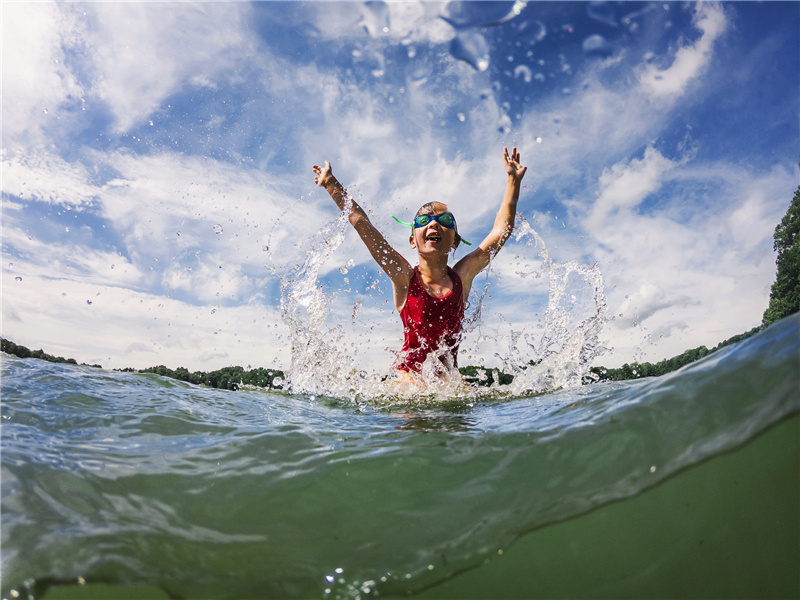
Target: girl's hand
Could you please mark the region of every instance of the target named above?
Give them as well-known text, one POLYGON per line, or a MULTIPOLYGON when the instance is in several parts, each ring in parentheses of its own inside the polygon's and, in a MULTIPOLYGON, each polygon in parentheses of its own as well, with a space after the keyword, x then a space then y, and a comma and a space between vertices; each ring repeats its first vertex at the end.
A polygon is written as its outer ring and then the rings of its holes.
POLYGON ((517 151, 516 147, 513 148, 511 154, 509 154, 508 149, 504 147, 503 158, 506 171, 508 175, 514 178, 517 182, 521 181, 528 167, 521 166, 520 162, 520 155, 517 151))
POLYGON ((323 168, 314 164, 312 168, 315 174, 315 184, 325 188, 336 181, 335 177, 333 175, 331 166, 329 162, 325 160, 323 168))

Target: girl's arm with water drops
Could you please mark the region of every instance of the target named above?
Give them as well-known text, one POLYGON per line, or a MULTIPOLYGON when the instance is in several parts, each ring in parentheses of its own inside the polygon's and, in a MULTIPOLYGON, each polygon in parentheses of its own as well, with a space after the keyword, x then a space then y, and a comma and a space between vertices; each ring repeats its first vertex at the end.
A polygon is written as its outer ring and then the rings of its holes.
POLYGON ((492 230, 474 251, 464 257, 456 264, 455 268, 462 280, 465 296, 469 294, 473 278, 488 265, 490 261, 499 251, 513 232, 516 213, 516 209, 521 187, 521 182, 528 168, 520 164, 520 155, 515 146, 509 155, 508 149, 504 147, 503 156, 504 165, 507 175, 507 179, 505 191, 501 206, 496 216, 492 230))
POLYGON ((349 210, 348 218, 366 246, 373 258, 389 277, 393 284, 395 304, 399 311, 405 302, 409 283, 413 274, 413 269, 409 262, 387 242, 384 237, 371 222, 366 213, 349 194, 333 174, 330 163, 326 160, 323 166, 313 165, 313 170, 315 174, 315 183, 321 187, 325 188, 341 211, 349 210))

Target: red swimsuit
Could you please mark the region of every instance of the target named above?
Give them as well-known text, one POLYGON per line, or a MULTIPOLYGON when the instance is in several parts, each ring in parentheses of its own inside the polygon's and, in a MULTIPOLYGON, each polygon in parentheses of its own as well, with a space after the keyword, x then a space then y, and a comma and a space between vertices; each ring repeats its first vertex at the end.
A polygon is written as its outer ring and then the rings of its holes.
POLYGON ((404 328, 405 337, 399 364, 395 367, 400 370, 420 372, 422 364, 429 353, 439 348, 443 341, 447 350, 446 355, 439 358, 445 365, 448 355, 451 359, 453 367, 457 366, 457 355, 465 308, 461 278, 448 266, 448 272, 453 283, 453 290, 448 294, 438 299, 424 290, 420 279, 418 267, 415 267, 409 286, 407 300, 400 313, 404 328))

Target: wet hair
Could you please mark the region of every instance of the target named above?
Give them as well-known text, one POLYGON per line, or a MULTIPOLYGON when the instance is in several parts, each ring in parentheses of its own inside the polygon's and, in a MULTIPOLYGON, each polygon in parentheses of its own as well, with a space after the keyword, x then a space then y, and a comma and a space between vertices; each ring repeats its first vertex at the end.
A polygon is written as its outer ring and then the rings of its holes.
MULTIPOLYGON (((445 212, 449 211, 447 205, 441 202, 433 201, 422 205, 415 214, 415 218, 420 215, 425 214, 431 215, 438 211, 445 212)), ((461 240, 461 236, 458 234, 457 227, 454 227, 455 239, 455 247, 459 247, 461 240)), ((455 215, 454 217, 453 216, 455 222, 455 215)))
POLYGON ((448 209, 447 205, 441 202, 436 201, 432 201, 422 205, 415 214, 415 218, 422 214, 432 214, 438 210, 443 211, 447 211, 448 209))

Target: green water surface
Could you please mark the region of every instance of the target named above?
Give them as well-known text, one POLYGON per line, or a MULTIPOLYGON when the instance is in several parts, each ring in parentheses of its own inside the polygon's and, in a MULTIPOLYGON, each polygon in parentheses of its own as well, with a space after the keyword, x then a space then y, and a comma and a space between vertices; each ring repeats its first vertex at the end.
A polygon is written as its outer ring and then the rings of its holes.
MULTIPOLYGON (((522 535, 517 542, 480 567, 460 574, 413 596, 420 598, 493 598, 800 598, 800 417, 796 412, 735 451, 717 455, 634 497, 614 503, 575 518, 522 535)), ((113 586, 89 583, 85 585, 61 586, 49 589, 44 600, 95 600, 109 598, 127 600, 169 597, 156 586, 113 586)))
POLYGON ((800 417, 797 412, 737 450, 716 456, 677 475, 639 495, 601 508, 590 513, 525 534, 513 545, 478 569, 470 570, 415 596, 427 598, 800 598, 800 417))

